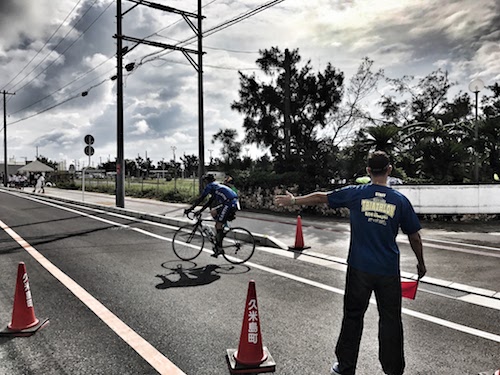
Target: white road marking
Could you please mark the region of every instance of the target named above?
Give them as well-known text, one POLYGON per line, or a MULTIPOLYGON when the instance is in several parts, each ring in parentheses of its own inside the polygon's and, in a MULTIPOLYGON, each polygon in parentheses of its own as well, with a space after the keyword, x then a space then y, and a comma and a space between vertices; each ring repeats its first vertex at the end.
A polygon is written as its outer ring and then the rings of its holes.
MULTIPOLYGON (((402 309, 403 314, 409 315, 417 318, 423 320, 437 324, 455 330, 500 343, 500 335, 498 335, 476 329, 463 325, 455 323, 439 318, 405 308, 402 309)), ((317 282, 304 278, 254 263, 250 262, 244 263, 249 266, 293 280, 341 295, 344 295, 344 290, 336 288, 317 282)), ((370 300, 371 304, 376 304, 375 299, 370 300)))
MULTIPOLYGON (((403 314, 409 315, 419 319, 434 323, 448 328, 500 343, 500 336, 489 332, 483 331, 463 325, 422 313, 405 308, 403 308, 403 314)), ((254 263, 250 262, 245 262, 249 266, 293 280, 309 285, 341 295, 344 295, 344 290, 330 286, 291 274, 254 263)), ((93 216, 82 212, 43 201, 42 203, 61 209, 76 213, 89 218, 122 227, 129 228, 145 235, 163 240, 172 241, 171 239, 163 236, 148 232, 145 230, 131 227, 127 225, 118 223, 105 219, 93 216)), ((459 299, 465 302, 471 302, 485 306, 485 304, 474 302, 470 299, 459 299)), ((369 302, 376 303, 373 299, 369 302)))
POLYGON ((59 269, 13 230, 0 220, 0 227, 8 234, 22 247, 51 274, 67 288, 92 311, 122 339, 156 370, 161 374, 168 375, 186 375, 167 358, 147 341, 128 326, 115 315, 88 292, 59 269))

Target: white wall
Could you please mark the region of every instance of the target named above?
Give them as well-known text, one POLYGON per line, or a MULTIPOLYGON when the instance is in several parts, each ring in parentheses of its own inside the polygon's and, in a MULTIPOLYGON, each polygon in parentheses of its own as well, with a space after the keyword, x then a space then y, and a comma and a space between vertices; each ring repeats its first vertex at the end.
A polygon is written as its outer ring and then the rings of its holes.
POLYGON ((486 185, 397 185, 392 187, 406 196, 411 202, 418 214, 500 214, 500 184, 490 184, 486 185))

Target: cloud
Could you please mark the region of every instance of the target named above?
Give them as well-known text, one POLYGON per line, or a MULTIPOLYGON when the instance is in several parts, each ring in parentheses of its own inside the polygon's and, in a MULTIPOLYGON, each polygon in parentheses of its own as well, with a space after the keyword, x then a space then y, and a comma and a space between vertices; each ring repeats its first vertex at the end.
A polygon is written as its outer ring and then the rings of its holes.
MULTIPOLYGON (((309 0, 306 7, 303 0, 287 0, 231 27, 204 38, 204 137, 206 160, 209 147, 217 158, 220 145, 211 143, 212 136, 221 128, 237 128, 239 140, 243 138, 242 115, 230 109, 231 102, 238 99, 239 79, 238 70, 251 75, 260 49, 273 47, 299 49, 304 63, 311 59, 314 69, 322 69, 328 61, 345 73, 346 81, 354 74, 362 58, 367 56, 394 78, 404 75, 425 75, 443 66, 465 91, 472 76, 480 76, 488 85, 499 79, 500 63, 499 39, 500 7, 496 0, 457 0, 442 2, 431 0, 380 0, 375 3, 371 0, 309 0)), ((17 73, 21 74, 4 89, 17 92, 7 103, 9 123, 31 116, 36 116, 8 126, 8 154, 34 158, 37 146, 41 154, 52 159, 61 157, 86 163, 83 138, 88 133, 96 139, 94 161, 112 159, 116 156, 117 111, 116 82, 110 79, 116 72, 116 28, 115 1, 105 0, 84 0, 69 14, 78 1, 28 0, 1 0, 0 5, 0 86, 5 86, 17 73), (60 29, 48 44, 43 46, 60 25, 60 29), (35 56, 33 62, 21 73, 22 68, 35 56), (29 76, 23 78, 39 63, 29 76)), ((154 160, 172 157, 171 147, 176 145, 178 153, 198 154, 198 74, 180 51, 163 51, 155 47, 140 45, 125 55, 124 64, 135 63, 135 70, 126 73, 124 81, 124 127, 125 157, 132 158, 146 153, 154 160)), ((125 35, 173 44, 194 36, 193 31, 179 15, 138 6, 123 17, 123 31, 125 35)), ((262 4, 262 0, 234 1, 205 2, 203 30, 207 30, 262 4)), ((187 5, 184 0, 168 0, 168 6, 196 13, 196 4, 187 5)), ((256 147, 247 146, 255 156, 256 147)), ((124 11, 132 6, 124 1, 124 11)), ((196 49, 196 42, 185 47, 196 49)), ((131 49, 135 43, 123 42, 131 49)))

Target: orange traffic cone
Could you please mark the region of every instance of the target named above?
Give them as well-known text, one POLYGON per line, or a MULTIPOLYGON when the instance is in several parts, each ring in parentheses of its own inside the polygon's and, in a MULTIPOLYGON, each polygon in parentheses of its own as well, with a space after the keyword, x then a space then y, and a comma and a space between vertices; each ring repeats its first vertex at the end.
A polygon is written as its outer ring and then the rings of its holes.
POLYGON ((255 283, 252 279, 249 284, 241 332, 239 345, 237 350, 233 349, 227 349, 227 355, 228 363, 231 374, 250 373, 274 372, 276 364, 267 348, 262 346, 261 332, 260 327, 260 316, 258 310, 257 298, 256 295, 255 283))
POLYGON ((18 271, 12 317, 10 324, 5 329, 0 332, 0 336, 31 336, 49 323, 48 319, 41 321, 35 317, 33 304, 26 267, 24 262, 20 262, 18 266, 18 271))
POLYGON ((293 247, 289 246, 289 250, 302 250, 310 248, 310 246, 304 246, 304 240, 303 236, 302 227, 301 216, 299 215, 298 214, 297 221, 295 244, 293 247))

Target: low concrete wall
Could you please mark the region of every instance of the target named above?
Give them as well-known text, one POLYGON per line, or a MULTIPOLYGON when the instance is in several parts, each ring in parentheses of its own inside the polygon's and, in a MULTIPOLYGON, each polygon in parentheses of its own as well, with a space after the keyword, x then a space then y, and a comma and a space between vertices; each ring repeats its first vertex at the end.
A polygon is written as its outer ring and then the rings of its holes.
POLYGON ((500 214, 500 184, 490 184, 486 185, 398 185, 393 187, 406 196, 411 202, 418 214, 500 214))

